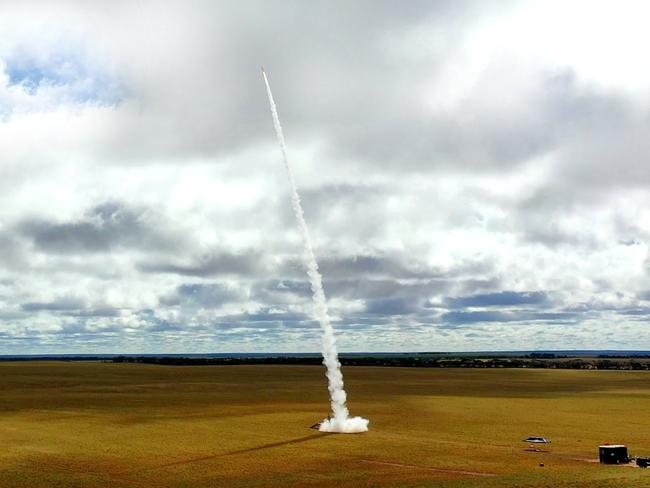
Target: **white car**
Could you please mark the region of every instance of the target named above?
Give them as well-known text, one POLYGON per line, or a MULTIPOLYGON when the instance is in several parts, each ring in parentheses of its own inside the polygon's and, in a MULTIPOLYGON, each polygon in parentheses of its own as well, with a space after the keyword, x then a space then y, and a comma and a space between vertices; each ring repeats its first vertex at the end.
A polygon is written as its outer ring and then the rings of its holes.
POLYGON ((544 437, 534 436, 530 436, 522 441, 532 443, 546 444, 550 444, 551 442, 552 441, 544 437))

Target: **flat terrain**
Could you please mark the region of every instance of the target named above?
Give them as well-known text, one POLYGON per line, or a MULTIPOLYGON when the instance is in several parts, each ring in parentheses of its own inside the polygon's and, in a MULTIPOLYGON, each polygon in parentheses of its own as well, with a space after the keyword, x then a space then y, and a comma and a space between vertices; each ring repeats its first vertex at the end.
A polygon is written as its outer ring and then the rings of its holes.
POLYGON ((650 470, 595 464, 598 444, 606 441, 627 443, 632 454, 650 455, 650 372, 506 369, 427 369, 348 367, 344 371, 353 413, 370 418, 370 433, 354 435, 322 434, 307 428, 328 413, 324 369, 316 366, 245 366, 173 367, 137 364, 42 362, 0 362, 0 487, 188 487, 289 486, 582 487, 650 487, 650 470), (521 440, 531 434, 552 437, 550 452, 531 452, 521 440))

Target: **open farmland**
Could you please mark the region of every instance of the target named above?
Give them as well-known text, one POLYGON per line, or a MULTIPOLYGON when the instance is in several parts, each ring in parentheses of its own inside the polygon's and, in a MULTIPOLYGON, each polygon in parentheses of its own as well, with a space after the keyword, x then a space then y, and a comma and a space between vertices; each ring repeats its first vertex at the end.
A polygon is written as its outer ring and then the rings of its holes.
POLYGON ((321 366, 239 366, 185 367, 89 362, 0 362, 0 436, 4 448, 0 452, 0 487, 60 487, 345 486, 426 486, 447 487, 554 486, 649 486, 650 470, 595 465, 598 444, 604 441, 627 443, 633 454, 650 455, 650 377, 647 372, 508 369, 429 369, 349 367, 344 370, 353 415, 363 415, 371 420, 369 433, 356 435, 323 434, 308 428, 328 413, 326 384, 321 366), (554 440, 549 452, 531 452, 521 440, 530 434, 547 436, 554 440))

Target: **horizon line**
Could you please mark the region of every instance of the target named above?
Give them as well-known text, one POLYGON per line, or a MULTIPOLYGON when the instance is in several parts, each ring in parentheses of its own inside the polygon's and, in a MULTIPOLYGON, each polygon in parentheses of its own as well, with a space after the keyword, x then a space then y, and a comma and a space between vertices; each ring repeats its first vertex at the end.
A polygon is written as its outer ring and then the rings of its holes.
MULTIPOLYGON (((249 354, 262 355, 311 355, 320 356, 322 352, 314 351, 305 351, 301 352, 297 351, 286 352, 276 351, 269 352, 261 351, 236 351, 232 352, 113 352, 98 352, 94 353, 82 352, 76 353, 72 352, 66 353, 26 353, 0 354, 0 358, 5 357, 46 357, 69 356, 167 356, 171 355, 176 356, 189 355, 193 356, 202 355, 245 355, 249 354)), ((517 349, 515 350, 477 350, 455 351, 351 351, 338 352, 342 355, 349 354, 483 354, 506 353, 547 353, 596 352, 639 353, 646 353, 650 354, 650 349, 517 349)))

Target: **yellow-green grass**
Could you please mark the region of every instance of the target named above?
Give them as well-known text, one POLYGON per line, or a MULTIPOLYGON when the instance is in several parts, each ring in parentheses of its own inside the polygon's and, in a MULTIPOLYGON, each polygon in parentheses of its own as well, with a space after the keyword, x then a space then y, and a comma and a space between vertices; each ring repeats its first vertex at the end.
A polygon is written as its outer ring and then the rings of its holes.
POLYGON ((109 487, 301 486, 578 487, 650 486, 650 470, 618 466, 606 467, 590 461, 597 459, 597 446, 604 441, 627 443, 632 453, 650 455, 650 376, 644 372, 623 371, 428 369, 350 367, 344 370, 352 412, 371 419, 370 432, 356 435, 327 435, 308 428, 329 412, 323 368, 311 366, 249 366, 171 367, 133 364, 38 362, 0 363, 0 487, 109 487), (554 440, 549 452, 532 452, 521 440, 529 435, 544 435, 554 440))

